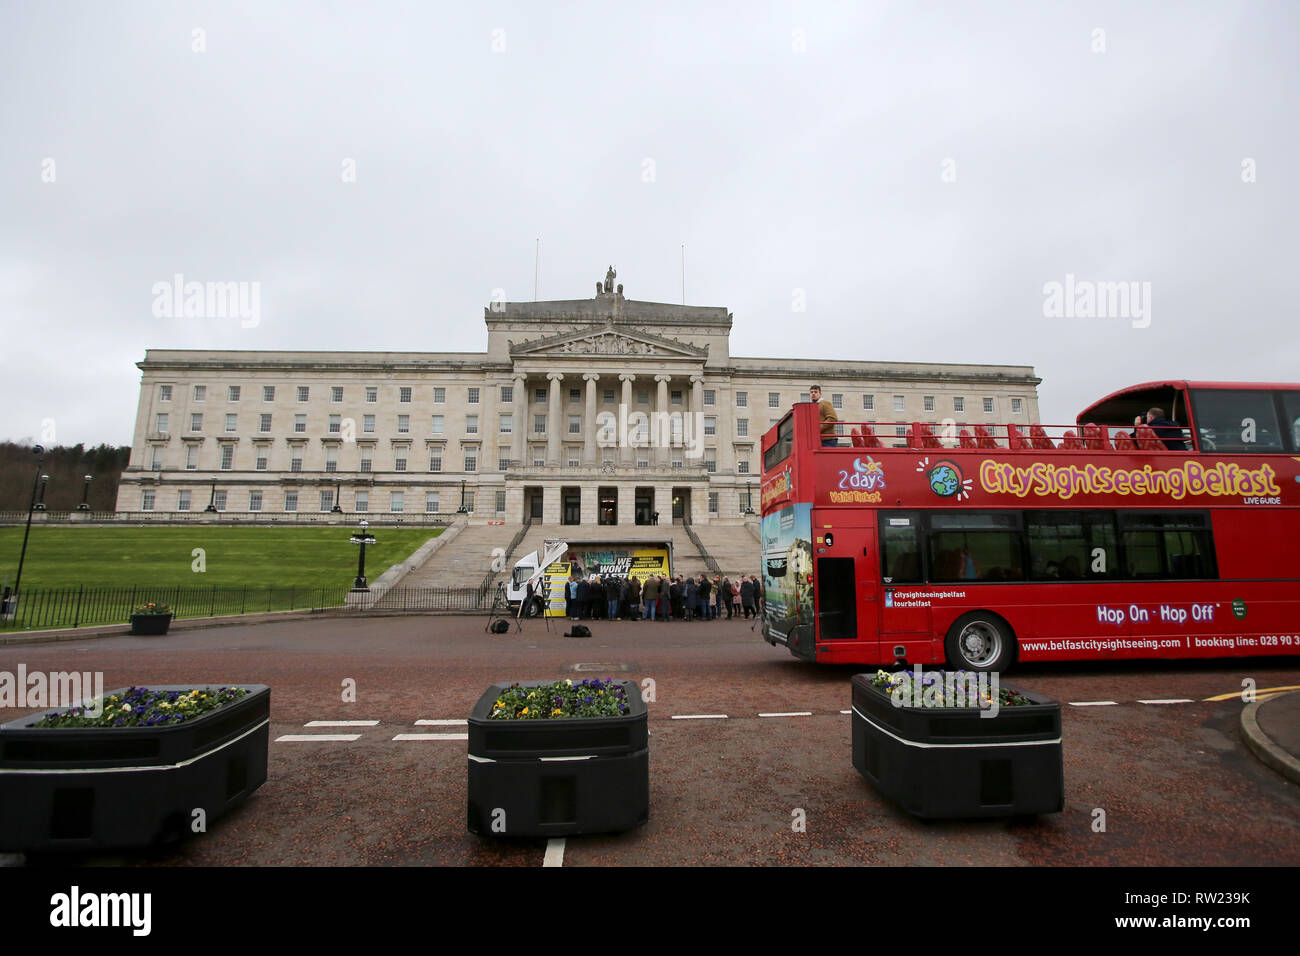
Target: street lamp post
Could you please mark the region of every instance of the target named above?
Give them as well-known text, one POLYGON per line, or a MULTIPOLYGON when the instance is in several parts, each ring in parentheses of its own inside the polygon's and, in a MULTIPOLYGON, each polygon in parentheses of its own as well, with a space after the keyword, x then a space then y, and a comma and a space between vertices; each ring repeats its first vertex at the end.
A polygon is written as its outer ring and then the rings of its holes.
POLYGON ((752 507, 752 493, 753 479, 748 479, 747 484, 747 500, 745 512, 745 515, 751 516, 755 513, 752 507))
POLYGON ((83 500, 78 507, 78 511, 89 511, 90 507, 88 503, 88 494, 90 483, 93 479, 93 475, 85 475, 84 479, 83 500))
POLYGON ((335 499, 331 512, 337 514, 341 514, 342 512, 340 501, 341 491, 341 480, 336 480, 335 499))
MULTIPOLYGON (((15 601, 18 596, 32 518, 36 503, 37 485, 41 480, 41 470, 43 463, 44 447, 36 444, 32 450, 39 458, 37 463, 31 498, 29 505, 29 512, 12 593, 12 597, 15 601)), ((9 611, 9 605, 6 601, 5 611, 9 611)))
POLYGON ((217 509, 215 505, 215 495, 217 479, 214 475, 210 480, 211 482, 211 492, 209 505, 204 509, 206 513, 216 513, 217 509))
POLYGON ((466 514, 467 510, 465 502, 465 490, 466 480, 462 478, 461 481, 461 485, 460 506, 457 512, 459 514, 466 514))
POLYGON ((367 533, 368 521, 360 520, 358 531, 350 537, 350 543, 360 545, 358 569, 352 591, 369 591, 364 571, 365 561, 365 549, 368 544, 375 544, 377 539, 367 533))
POLYGON ((47 473, 39 476, 39 480, 40 484, 39 499, 33 506, 33 510, 43 511, 47 510, 44 500, 47 485, 50 477, 47 473))

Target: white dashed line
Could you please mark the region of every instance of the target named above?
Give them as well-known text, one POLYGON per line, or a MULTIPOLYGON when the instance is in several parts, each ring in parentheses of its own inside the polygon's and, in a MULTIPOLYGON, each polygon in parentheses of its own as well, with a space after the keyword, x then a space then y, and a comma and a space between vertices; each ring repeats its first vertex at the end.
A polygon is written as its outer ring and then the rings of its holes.
POLYGON ((758 717, 763 718, 812 716, 812 711, 805 711, 803 712, 785 712, 763 713, 759 713, 758 717))
POLYGON ((376 726, 381 722, 378 720, 312 720, 303 725, 307 727, 365 727, 376 726))
POLYGON ((1159 705, 1174 704, 1189 703, 1193 702, 1192 699, 1139 699, 1137 703, 1151 705, 1159 705))
POLYGON ((1073 701, 1067 702, 1071 706, 1081 707, 1094 706, 1112 706, 1117 705, 1117 701, 1089 701, 1077 702, 1073 701))
POLYGON ((360 739, 361 734, 290 734, 278 737, 275 742, 352 742, 360 739))
POLYGON ((852 710, 841 710, 838 712, 842 715, 847 715, 851 714, 852 710))
POLYGON ((391 738, 395 741, 441 740, 468 740, 468 734, 421 733, 402 733, 391 738))
POLYGON ((680 719, 684 720, 705 719, 728 719, 728 715, 724 714, 699 714, 695 715, 671 715, 671 719, 675 720, 680 719))
POLYGON ((417 719, 414 725, 421 726, 463 726, 467 725, 467 719, 417 719))
POLYGON ((543 867, 562 867, 565 847, 565 840, 562 838, 549 839, 546 847, 543 864, 543 867))

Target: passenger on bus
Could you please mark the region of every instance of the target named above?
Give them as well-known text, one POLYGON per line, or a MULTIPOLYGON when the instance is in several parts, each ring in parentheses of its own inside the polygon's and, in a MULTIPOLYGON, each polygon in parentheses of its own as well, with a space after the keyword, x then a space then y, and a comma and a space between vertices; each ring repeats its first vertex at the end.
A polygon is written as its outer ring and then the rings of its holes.
POLYGON ((1137 440, 1137 427, 1146 424, 1150 425, 1168 450, 1187 451, 1186 442, 1182 438, 1182 430, 1176 421, 1166 419, 1163 409, 1154 406, 1146 413, 1145 420, 1142 415, 1135 418, 1135 429, 1130 436, 1137 440))
POLYGON ((812 385, 809 390, 811 400, 819 405, 819 417, 821 432, 821 445, 826 446, 838 446, 838 439, 836 435, 836 425, 839 421, 831 401, 822 399, 822 391, 820 385, 812 385))

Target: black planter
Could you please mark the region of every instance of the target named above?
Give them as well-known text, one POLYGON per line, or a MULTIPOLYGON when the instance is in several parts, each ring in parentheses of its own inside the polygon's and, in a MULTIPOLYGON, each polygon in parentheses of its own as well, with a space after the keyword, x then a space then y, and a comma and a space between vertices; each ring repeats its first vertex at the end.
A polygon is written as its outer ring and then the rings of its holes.
MULTIPOLYGON (((630 712, 620 717, 528 720, 489 720, 487 715, 497 698, 511 684, 499 682, 488 689, 475 705, 468 719, 468 831, 484 836, 554 837, 628 830, 647 822, 649 806, 648 713, 637 683, 622 681, 630 712)), ((553 682, 519 682, 527 688, 553 682)))
MULTIPOLYGON (((270 688, 264 685, 243 685, 250 692, 240 700, 185 723, 163 727, 84 728, 33 728, 42 717, 67 710, 60 707, 0 724, 0 851, 94 850, 137 847, 190 835, 195 809, 203 809, 208 826, 263 784, 267 776, 270 688)), ((150 690, 189 690, 204 685, 152 685, 150 690)), ((123 688, 104 695, 124 693, 123 688)))
POLYGON ((1000 708, 996 716, 981 716, 978 708, 950 708, 896 707, 888 694, 870 684, 871 674, 852 677, 852 750, 854 767, 892 801, 914 815, 925 819, 1015 816, 1060 812, 1064 806, 1060 702, 1009 685, 1034 703, 1027 705, 1000 708))
POLYGON ((167 634, 172 616, 171 614, 145 614, 137 615, 133 614, 130 619, 131 623, 131 634, 135 635, 154 636, 167 634))

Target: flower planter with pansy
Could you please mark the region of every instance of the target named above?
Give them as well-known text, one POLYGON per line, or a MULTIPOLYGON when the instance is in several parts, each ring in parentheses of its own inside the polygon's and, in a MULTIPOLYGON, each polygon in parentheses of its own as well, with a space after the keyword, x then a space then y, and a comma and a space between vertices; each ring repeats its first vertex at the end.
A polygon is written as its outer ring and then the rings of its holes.
POLYGON ((647 822, 649 805, 648 712, 636 683, 628 680, 588 679, 494 684, 480 698, 469 715, 468 829, 482 836, 566 836, 627 830, 647 822))
POLYGON ((244 800, 267 779, 270 689, 264 685, 188 685, 122 688, 80 705, 32 714, 0 725, 0 851, 98 850, 137 847, 206 831, 212 822, 244 800))
POLYGON ((168 631, 173 615, 172 609, 165 603, 150 602, 136 606, 130 617, 131 629, 130 633, 134 635, 151 636, 165 635, 168 631))

